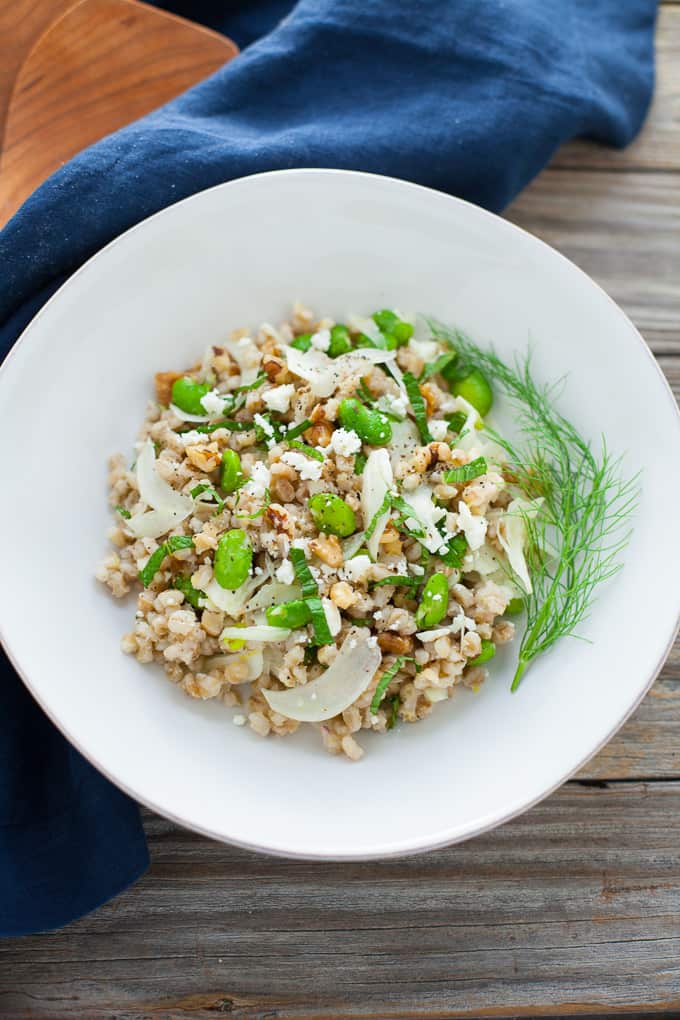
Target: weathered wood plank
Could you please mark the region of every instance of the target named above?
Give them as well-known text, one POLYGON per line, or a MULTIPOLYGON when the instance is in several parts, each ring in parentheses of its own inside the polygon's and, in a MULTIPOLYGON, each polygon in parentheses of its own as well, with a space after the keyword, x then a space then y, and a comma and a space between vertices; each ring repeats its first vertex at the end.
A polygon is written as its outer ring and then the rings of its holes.
POLYGON ((676 863, 680 836, 680 783, 622 784, 602 790, 573 783, 524 816, 469 843, 401 861, 340 865, 270 859, 210 842, 149 815, 147 827, 154 863, 147 877, 115 901, 61 933, 0 943, 0 1015, 16 1020, 158 1020, 205 1020, 218 1014, 247 1018, 416 1017, 572 1015, 655 1009, 680 1010, 680 875, 676 863))
POLYGON ((621 305, 657 353, 680 352, 680 188, 680 175, 657 173, 574 172, 554 169, 541 174, 510 207, 507 213, 508 218, 550 243, 587 272, 621 305))
POLYGON ((665 169, 680 170, 680 5, 670 4, 660 7, 656 37, 656 82, 655 95, 646 121, 638 137, 624 150, 617 150, 585 140, 578 140, 562 147, 556 155, 553 165, 570 169, 654 170, 665 169))

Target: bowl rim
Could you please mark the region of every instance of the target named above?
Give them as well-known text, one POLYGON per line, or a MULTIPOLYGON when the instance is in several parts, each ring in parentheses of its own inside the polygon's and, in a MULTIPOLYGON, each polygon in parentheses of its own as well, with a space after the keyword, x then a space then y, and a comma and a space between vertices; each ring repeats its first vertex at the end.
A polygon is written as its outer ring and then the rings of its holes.
MULTIPOLYGON (((115 786, 139 804, 179 826, 222 843, 269 856, 301 860, 337 862, 375 860, 404 857, 448 847, 488 832, 514 819, 549 797, 571 778, 606 745, 637 709, 659 675, 680 630, 680 601, 675 621, 663 650, 636 698, 598 744, 548 788, 529 800, 521 798, 500 816, 479 820, 463 830, 440 839, 403 840, 403 845, 366 852, 345 851, 341 853, 309 852, 277 846, 264 845, 228 836, 182 818, 120 780, 100 764, 94 752, 86 751, 45 703, 14 655, 9 638, 0 619, 0 642, 12 666, 31 695, 56 728, 83 757, 115 786)), ((163 208, 134 224, 95 252, 63 282, 28 323, 0 365, 0 387, 18 349, 27 339, 33 326, 96 259, 125 240, 130 235, 144 229, 149 222, 166 214, 172 209, 214 191, 223 190, 251 181, 312 175, 330 178, 347 177, 367 179, 446 200, 473 210, 473 214, 492 221, 510 234, 524 235, 574 270, 604 297, 615 313, 622 319, 643 352, 652 363, 674 412, 677 426, 680 430, 680 409, 670 386, 649 346, 629 317, 607 292, 583 270, 559 251, 532 233, 497 214, 466 200, 439 190, 391 176, 340 168, 300 167, 255 173, 225 181, 193 193, 163 208)))

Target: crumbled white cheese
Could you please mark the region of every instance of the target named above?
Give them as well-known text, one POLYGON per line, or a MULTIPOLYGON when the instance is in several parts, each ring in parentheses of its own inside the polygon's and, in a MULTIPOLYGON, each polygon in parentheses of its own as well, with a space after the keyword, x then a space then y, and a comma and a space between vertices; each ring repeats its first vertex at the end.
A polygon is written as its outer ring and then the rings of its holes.
POLYGON ((391 413, 401 418, 406 416, 408 408, 408 398, 403 394, 396 396, 389 394, 384 394, 380 399, 378 403, 379 409, 388 413, 391 413))
POLYGON ((439 353, 439 342, 432 340, 417 340, 413 336, 409 342, 409 346, 426 364, 434 361, 439 353))
POLYGON ((458 503, 458 523, 460 530, 464 532, 470 550, 473 551, 481 547, 484 542, 488 526, 488 520, 483 516, 474 516, 465 502, 461 499, 458 503))
POLYGON ((330 599, 323 597, 322 604, 330 632, 332 636, 336 636, 341 630, 342 623, 340 611, 330 599))
POLYGON ((271 410, 283 413, 288 410, 295 390, 294 384, 284 384, 265 391, 262 393, 262 398, 267 407, 271 410))
POLYGON ((323 467, 323 463, 311 458, 309 458, 302 453, 297 451, 287 451, 282 455, 281 460, 296 470, 301 480, 318 480, 321 476, 323 467))
POLYGON ((329 329, 322 329, 312 335, 310 339, 311 346, 319 350, 326 352, 329 350, 331 335, 329 329))
POLYGON ((243 714, 238 714, 233 717, 233 723, 238 726, 244 726, 246 723, 246 718, 243 714))
POLYGON ((260 498, 264 498, 270 483, 271 475, 270 471, 267 465, 263 461, 258 461, 253 464, 250 477, 244 487, 244 491, 250 495, 260 498))
POLYGON ((330 445, 331 449, 338 455, 348 457, 360 451, 362 444, 361 440, 355 431, 342 428, 338 428, 332 434, 330 445))
POLYGON ((372 565, 370 556, 363 554, 354 557, 345 562, 344 566, 340 571, 340 576, 345 580, 356 582, 360 582, 372 565))
POLYGON ((434 440, 439 441, 443 441, 446 437, 449 425, 445 420, 439 419, 431 419, 428 423, 429 430, 434 440))
POLYGON ((275 436, 275 430, 270 422, 260 414, 256 413, 253 417, 253 421, 261 428, 265 436, 272 438, 275 436))
POLYGON ((200 433, 196 430, 191 430, 187 432, 178 434, 178 437, 185 447, 207 442, 205 434, 200 433))
POLYGON ((295 538, 291 544, 292 548, 297 548, 302 549, 307 556, 310 540, 311 539, 305 538, 295 538))
POLYGON ((445 544, 436 525, 439 520, 447 514, 445 508, 434 505, 432 491, 428 485, 422 484, 413 492, 408 494, 407 501, 417 515, 418 520, 410 524, 411 518, 405 523, 413 530, 419 527, 425 529, 425 536, 421 541, 430 552, 439 552, 445 544))
POLYGON ((213 390, 201 397, 200 402, 206 413, 212 416, 218 416, 222 414, 224 407, 224 403, 225 397, 214 390, 213 390))
POLYGON ((290 560, 286 559, 285 558, 275 572, 275 576, 278 581, 284 584, 292 584, 295 578, 295 574, 293 565, 290 560))
POLYGON ((425 568, 421 565, 416 563, 411 563, 410 566, 411 572, 416 576, 423 576, 425 572, 425 568))

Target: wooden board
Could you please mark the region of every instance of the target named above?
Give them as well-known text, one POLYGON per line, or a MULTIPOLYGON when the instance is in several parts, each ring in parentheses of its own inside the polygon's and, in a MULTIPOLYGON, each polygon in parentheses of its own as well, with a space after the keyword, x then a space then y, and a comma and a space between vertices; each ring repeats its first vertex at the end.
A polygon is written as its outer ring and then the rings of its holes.
POLYGON ((614 1011, 664 1009, 680 1016, 680 870, 680 784, 621 784, 602 789, 572 783, 518 820, 463 845, 399 861, 344 865, 283 861, 224 847, 150 817, 147 825, 154 864, 148 875, 125 895, 62 933, 0 944, 0 1015, 14 1020, 210 1020, 222 1016, 252 1020, 356 1018, 422 1018, 611 1015, 614 1011))
MULTIPOLYGON (((617 737, 573 781, 521 818, 463 845, 403 860, 349 865, 313 864, 260 857, 202 839, 150 814, 144 816, 154 865, 141 882, 93 915, 56 934, 0 942, 0 1019, 17 1020, 208 1020, 224 1015, 240 1020, 365 1020, 439 1020, 462 1017, 680 1017, 680 645, 676 645, 655 687, 617 737)), ((584 142, 570 144, 509 210, 510 218, 550 241, 591 274, 621 303, 651 344, 677 397, 680 387, 680 6, 665 4, 659 22, 659 91, 645 135, 626 152, 612 152, 584 142)))

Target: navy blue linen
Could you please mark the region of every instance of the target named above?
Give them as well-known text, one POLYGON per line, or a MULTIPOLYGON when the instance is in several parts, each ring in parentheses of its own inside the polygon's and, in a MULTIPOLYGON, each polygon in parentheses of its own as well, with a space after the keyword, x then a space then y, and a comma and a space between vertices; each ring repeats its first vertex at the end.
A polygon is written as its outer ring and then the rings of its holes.
MULTIPOLYGON (((653 32, 657 0, 370 0, 302 0, 294 6, 281 0, 212 4, 205 0, 172 0, 167 6, 221 29, 247 47, 239 57, 185 95, 80 154, 37 190, 0 234, 0 357, 48 297, 92 253, 134 223, 183 197, 220 182, 259 171, 298 166, 345 167, 393 175, 456 194, 493 210, 500 210, 534 177, 563 141, 581 134, 618 147, 630 142, 641 125, 653 90, 653 32)), ((51 726, 3 659, 0 688, 0 935, 59 927, 115 894, 144 870, 148 859, 136 806, 92 769, 51 726)))

